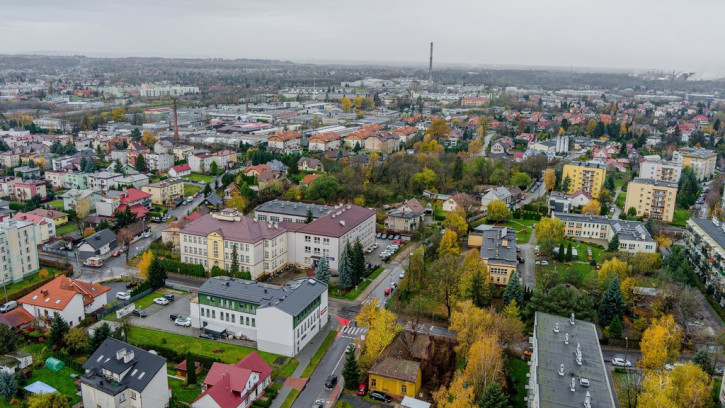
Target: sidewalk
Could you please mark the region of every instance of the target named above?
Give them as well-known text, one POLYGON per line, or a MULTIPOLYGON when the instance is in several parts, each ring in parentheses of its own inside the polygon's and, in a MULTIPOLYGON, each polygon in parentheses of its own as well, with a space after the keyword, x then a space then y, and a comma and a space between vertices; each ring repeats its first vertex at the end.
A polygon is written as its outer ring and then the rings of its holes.
MULTIPOLYGON (((325 338, 337 323, 333 318, 327 326, 316 335, 311 344, 304 348, 296 358, 299 362, 298 366, 295 370, 290 378, 300 378, 300 377, 309 364, 311 359, 317 351, 325 338)), ((272 402, 270 408, 280 408, 282 404, 292 390, 294 388, 285 384, 280 390, 277 397, 272 402)))

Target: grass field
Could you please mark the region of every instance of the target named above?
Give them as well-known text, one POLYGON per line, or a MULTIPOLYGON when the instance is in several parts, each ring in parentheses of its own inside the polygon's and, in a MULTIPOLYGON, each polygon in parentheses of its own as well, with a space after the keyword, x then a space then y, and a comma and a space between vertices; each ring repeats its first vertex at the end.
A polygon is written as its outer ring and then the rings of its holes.
POLYGON ((196 193, 202 190, 202 188, 200 185, 189 183, 184 183, 184 196, 186 197, 191 196, 196 193))
POLYGON ((47 205, 49 205, 55 208, 60 211, 62 211, 64 206, 63 200, 62 199, 60 200, 56 200, 48 202, 47 205))
POLYGON ((299 361, 297 359, 293 358, 283 365, 277 373, 277 378, 286 378, 292 376, 292 375, 299 365, 299 361))
POLYGON ((136 309, 143 309, 147 307, 152 304, 154 299, 163 296, 163 294, 158 292, 153 292, 149 294, 134 302, 136 309))
POLYGON ((187 179, 196 181, 200 181, 208 183, 214 181, 215 178, 212 176, 201 174, 195 173, 193 173, 185 177, 187 179))
POLYGON ((77 226, 73 223, 69 222, 57 228, 56 229, 56 235, 60 236, 70 234, 77 231, 77 226))
POLYGON ((201 356, 216 357, 228 364, 234 364, 255 350, 268 364, 272 364, 278 356, 274 354, 260 351, 251 348, 176 334, 149 329, 138 327, 132 327, 129 333, 128 342, 132 344, 143 344, 152 345, 156 344, 176 350, 180 355, 190 351, 201 356))
POLYGON ((501 225, 503 226, 513 228, 517 231, 516 238, 517 236, 517 244, 521 244, 528 243, 533 232, 533 225, 537 222, 534 220, 511 220, 501 225))
MULTIPOLYGON (((71 406, 81 402, 81 397, 76 395, 77 387, 74 383, 76 380, 69 375, 74 374, 79 375, 82 373, 78 373, 67 367, 57 372, 52 371, 46 368, 36 369, 33 370, 31 378, 27 382, 27 386, 37 381, 41 381, 53 387, 60 393, 71 397, 71 406)), ((2 397, 0 407, 10 406, 2 397)))
POLYGON ((354 289, 343 295, 337 291, 340 289, 335 286, 330 286, 329 296, 335 298, 345 299, 350 300, 355 300, 364 289, 370 285, 370 283, 378 277, 384 269, 383 267, 379 267, 368 276, 368 278, 361 283, 354 289))
POLYGON ((621 209, 625 210, 623 208, 625 204, 626 198, 626 193, 622 192, 617 197, 615 201, 615 205, 621 209))
POLYGON ((172 390, 172 394, 180 401, 188 404, 194 401, 201 393, 201 386, 197 384, 198 385, 190 385, 185 387, 183 381, 175 378, 168 378, 168 383, 172 390))
POLYGON ((292 389, 281 405, 280 408, 290 408, 296 399, 300 392, 296 389, 292 389))
MULTIPOLYGON (((572 247, 577 249, 578 255, 578 260, 584 262, 588 263, 590 261, 587 257, 587 248, 591 248, 593 258, 599 262, 603 254, 603 250, 578 242, 572 242, 572 247)), ((565 242, 565 247, 569 243, 565 242)))
POLYGON ((541 266, 542 270, 546 271, 551 270, 556 270, 559 276, 560 283, 561 282, 567 281, 566 277, 572 272, 576 273, 579 277, 580 281, 585 281, 592 271, 593 267, 586 263, 575 262, 568 265, 561 263, 550 261, 548 266, 541 266))
POLYGON ((675 209, 673 217, 673 221, 669 224, 676 226, 685 227, 686 225, 686 221, 691 218, 690 217, 690 213, 688 210, 682 209, 675 209))
POLYGON ((514 408, 524 408, 527 406, 524 398, 527 394, 525 387, 528 381, 527 374, 529 371, 529 367, 526 361, 511 357, 509 357, 506 362, 506 368, 513 380, 514 391, 512 400, 514 408))
POLYGON ((301 378, 310 377, 321 360, 327 350, 337 335, 337 331, 331 331, 327 335, 303 372, 301 378))

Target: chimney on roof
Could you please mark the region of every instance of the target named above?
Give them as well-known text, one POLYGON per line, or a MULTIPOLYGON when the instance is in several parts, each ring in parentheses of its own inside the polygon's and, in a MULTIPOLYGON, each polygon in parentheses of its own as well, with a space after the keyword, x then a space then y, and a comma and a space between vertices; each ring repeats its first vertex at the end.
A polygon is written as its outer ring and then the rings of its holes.
POLYGON ((117 360, 122 360, 126 353, 126 349, 124 348, 122 348, 116 351, 116 356, 117 360))
POLYGON ((129 350, 124 356, 123 359, 124 363, 127 363, 134 359, 134 354, 133 350, 129 350))

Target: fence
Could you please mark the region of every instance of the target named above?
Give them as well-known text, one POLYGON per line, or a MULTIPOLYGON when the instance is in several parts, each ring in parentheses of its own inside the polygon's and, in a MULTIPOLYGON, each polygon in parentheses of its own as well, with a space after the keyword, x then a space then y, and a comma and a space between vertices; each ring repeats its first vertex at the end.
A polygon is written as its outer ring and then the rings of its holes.
POLYGON ((131 297, 129 300, 120 302, 120 303, 107 309, 102 309, 98 311, 96 316, 99 320, 108 315, 115 312, 120 309, 137 300, 142 298, 147 295, 153 292, 156 288, 149 288, 131 297))

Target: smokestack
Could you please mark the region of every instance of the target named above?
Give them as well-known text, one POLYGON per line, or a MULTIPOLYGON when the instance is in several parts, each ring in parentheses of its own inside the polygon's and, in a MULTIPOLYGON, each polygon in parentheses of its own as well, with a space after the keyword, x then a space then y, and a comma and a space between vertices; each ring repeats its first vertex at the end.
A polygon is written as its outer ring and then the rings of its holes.
POLYGON ((432 85, 432 73, 433 53, 433 42, 431 42, 430 45, 430 58, 429 67, 428 86, 431 87, 432 85))
POLYGON ((173 98, 173 103, 174 123, 174 137, 175 141, 179 141, 178 123, 177 110, 177 104, 176 97, 173 98))

